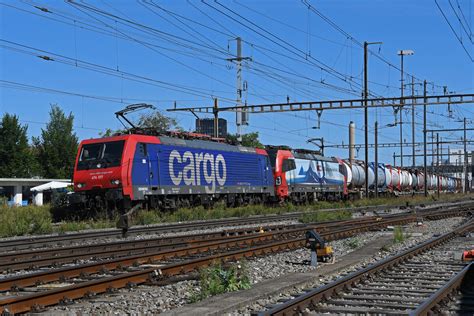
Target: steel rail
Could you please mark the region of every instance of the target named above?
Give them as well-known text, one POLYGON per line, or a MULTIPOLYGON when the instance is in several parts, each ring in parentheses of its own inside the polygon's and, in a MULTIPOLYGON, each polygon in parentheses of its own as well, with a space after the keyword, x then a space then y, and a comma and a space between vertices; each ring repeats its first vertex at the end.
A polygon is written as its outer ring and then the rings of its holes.
MULTIPOLYGON (((287 225, 265 226, 227 230, 218 232, 156 238, 123 241, 56 248, 37 249, 33 250, 12 252, 0 254, 0 271, 15 271, 34 267, 35 268, 50 265, 54 266, 58 264, 72 262, 80 259, 109 257, 112 255, 116 257, 123 253, 127 254, 127 251, 135 252, 142 251, 149 249, 157 250, 157 248, 170 249, 182 247, 187 245, 211 241, 219 240, 225 237, 232 238, 244 235, 266 232, 280 231, 284 230, 308 227, 310 225, 321 233, 335 227, 359 225, 364 222, 369 222, 378 220, 381 217, 371 216, 345 220, 327 221, 315 223, 287 225)), ((392 217, 395 215, 389 215, 384 218, 392 217)))
MULTIPOLYGON (((189 231, 201 229, 221 228, 224 226, 234 226, 254 224, 258 223, 261 224, 271 222, 289 220, 295 220, 310 212, 297 212, 275 215, 262 215, 252 216, 245 218, 235 218, 204 221, 195 221, 183 223, 174 223, 163 225, 130 228, 127 235, 150 234, 189 231)), ((31 237, 0 240, 0 252, 16 250, 23 250, 33 248, 46 247, 67 242, 71 243, 88 239, 122 236, 122 231, 118 229, 103 230, 90 232, 69 233, 62 235, 30 236, 31 237)), ((371 206, 352 208, 329 209, 317 210, 320 211, 338 211, 345 210, 353 213, 375 211, 380 211, 388 208, 407 207, 401 204, 391 206, 387 205, 371 206)), ((421 207, 433 204, 439 204, 439 206, 432 207, 432 209, 438 209, 442 207, 451 206, 474 205, 474 201, 470 199, 464 199, 459 201, 453 201, 446 203, 441 203, 437 201, 421 203, 416 205, 411 205, 411 207, 421 207)))
MULTIPOLYGON (((263 241, 273 240, 284 235, 297 235, 302 236, 310 227, 295 229, 282 232, 273 232, 235 238, 230 240, 224 240, 204 243, 176 249, 157 251, 152 253, 130 256, 92 263, 29 274, 0 279, 0 291, 7 291, 11 289, 20 288, 33 285, 40 283, 51 282, 63 279, 64 280, 82 275, 118 269, 133 265, 149 263, 167 259, 192 255, 201 253, 212 250, 226 249, 233 246, 240 245, 248 246, 263 241)), ((392 219, 385 221, 376 221, 373 223, 351 228, 345 228, 328 232, 322 234, 329 240, 337 239, 355 233, 385 226, 389 224, 398 223, 405 223, 416 220, 413 216, 407 217, 396 220, 392 219)))
POLYGON ((303 310, 335 295, 347 288, 351 288, 359 282, 368 278, 369 276, 396 265, 407 259, 446 242, 455 237, 462 232, 470 230, 474 228, 474 221, 470 220, 469 222, 457 228, 452 231, 418 245, 405 251, 400 254, 384 259, 365 268, 350 274, 326 285, 314 289, 282 304, 280 304, 268 310, 260 312, 258 316, 279 315, 293 315, 298 313, 302 313, 303 310))
POLYGON ((173 249, 200 243, 221 240, 225 238, 233 238, 241 236, 264 232, 287 230, 294 227, 305 227, 304 223, 299 225, 289 226, 278 225, 280 226, 256 227, 243 229, 229 230, 211 233, 197 234, 146 239, 122 241, 115 242, 73 246, 58 248, 50 248, 34 250, 5 253, 0 256, 0 271, 15 271, 31 267, 41 267, 47 265, 53 265, 71 262, 75 260, 89 258, 102 258, 108 256, 112 256, 119 257, 122 253, 133 252, 140 252, 149 249, 173 249))
MULTIPOLYGON (((0 269, 7 272, 50 266, 56 266, 67 263, 75 262, 80 259, 118 258, 119 257, 137 255, 144 255, 148 253, 154 253, 160 250, 180 248, 194 244, 201 244, 205 242, 218 241, 234 238, 239 236, 265 232, 279 232, 294 229, 301 229, 302 233, 310 227, 317 230, 321 233, 337 227, 348 227, 368 223, 375 222, 381 219, 387 220, 391 218, 395 219, 409 214, 407 213, 395 214, 382 217, 368 217, 346 220, 286 226, 281 226, 262 228, 252 228, 219 232, 207 234, 198 234, 182 236, 110 243, 52 249, 29 251, 25 252, 9 253, 0 256, 0 269)), ((454 208, 454 212, 440 211, 424 215, 428 218, 435 216, 449 216, 460 214, 459 208, 454 208)))
POLYGON ((438 306, 441 302, 445 300, 454 292, 460 289, 464 282, 474 282, 474 263, 470 263, 472 264, 467 265, 464 269, 457 274, 447 283, 441 288, 432 295, 422 304, 416 309, 411 312, 409 316, 425 316, 437 314, 441 314, 438 308, 438 306))
MULTIPOLYGON (((167 265, 157 268, 149 268, 139 271, 82 283, 40 293, 4 299, 0 301, 0 312, 7 313, 14 313, 25 312, 47 306, 93 294, 102 293, 109 290, 127 286, 131 284, 139 284, 189 272, 201 267, 207 266, 216 261, 236 260, 242 258, 303 247, 307 241, 304 237, 274 242, 269 244, 236 250, 167 265)), ((361 226, 343 229, 333 232, 324 233, 323 236, 328 240, 336 239, 342 236, 346 237, 372 228, 385 226, 389 224, 410 222, 416 220, 418 216, 410 215, 399 219, 391 219, 361 226)), ((150 262, 151 257, 127 258, 127 262, 121 261, 107 262, 94 265, 94 271, 99 269, 107 270, 141 262, 150 262)), ((42 282, 51 278, 51 274, 45 273, 35 274, 36 280, 30 278, 28 284, 35 284, 35 282, 42 282)), ((20 276, 9 280, 8 289, 20 283, 21 279, 26 279, 20 276)), ((53 271, 54 279, 60 278, 65 269, 59 269, 63 271, 53 271)), ((90 266, 79 269, 75 269, 74 274, 87 272, 90 266)), ((189 248, 176 250, 186 256, 190 254, 189 248)), ((219 249, 224 243, 213 245, 212 250, 219 249)), ((263 235, 259 238, 269 238, 271 234, 266 234, 267 236, 263 235)), ((160 259, 167 259, 166 255, 161 254, 160 259)), ((201 253, 199 249, 194 249, 193 253, 201 253)), ((237 246, 242 240, 234 242, 237 246)), ((250 239, 255 237, 241 237, 250 239)))

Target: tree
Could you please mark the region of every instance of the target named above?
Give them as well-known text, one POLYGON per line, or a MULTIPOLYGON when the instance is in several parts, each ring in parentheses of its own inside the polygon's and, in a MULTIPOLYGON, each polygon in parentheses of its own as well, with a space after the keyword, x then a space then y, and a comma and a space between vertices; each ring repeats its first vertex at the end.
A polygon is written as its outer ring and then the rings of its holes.
MULTIPOLYGON (((138 120, 138 123, 135 123, 136 126, 141 128, 154 130, 159 133, 163 133, 170 130, 182 130, 175 119, 164 115, 158 111, 153 112, 144 114, 141 114, 138 120)), ((123 134, 128 131, 124 129, 113 130, 108 127, 104 132, 98 133, 102 137, 109 137, 115 134, 123 134)))
POLYGON ((73 130, 74 115, 71 113, 66 117, 64 113, 60 107, 52 104, 50 114, 50 120, 47 125, 46 129, 42 129, 41 136, 37 138, 32 139, 37 151, 37 159, 40 165, 43 166, 43 176, 50 178, 71 178, 72 176, 78 145, 78 139, 73 130))
POLYGON ((176 120, 175 119, 164 115, 160 111, 155 111, 151 113, 141 114, 138 122, 138 126, 142 128, 154 129, 158 132, 165 132, 174 129, 180 129, 176 120))
POLYGON ((0 125, 0 177, 13 178, 30 177, 35 175, 35 163, 32 151, 28 144, 27 131, 27 125, 20 125, 18 117, 7 113, 2 118, 0 125))
MULTIPOLYGON (((264 148, 264 145, 258 140, 259 136, 258 132, 252 132, 254 133, 250 133, 242 135, 242 141, 241 145, 243 146, 257 148, 264 148)), ((238 143, 236 134, 228 134, 226 138, 228 142, 235 144, 237 144, 238 143)))

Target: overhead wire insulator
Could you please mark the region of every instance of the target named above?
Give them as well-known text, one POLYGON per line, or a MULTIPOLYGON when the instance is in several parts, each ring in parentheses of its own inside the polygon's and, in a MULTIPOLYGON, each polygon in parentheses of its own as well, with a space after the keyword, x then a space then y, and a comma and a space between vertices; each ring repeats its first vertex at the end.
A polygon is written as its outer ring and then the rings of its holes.
POLYGON ((48 56, 44 55, 39 55, 36 57, 38 57, 47 61, 54 61, 54 59, 48 56))
POLYGON ((317 116, 317 126, 313 127, 315 129, 320 129, 320 120, 323 110, 316 110, 317 116))
POLYGON ((45 7, 35 6, 33 6, 43 12, 50 13, 52 13, 49 9, 45 7))

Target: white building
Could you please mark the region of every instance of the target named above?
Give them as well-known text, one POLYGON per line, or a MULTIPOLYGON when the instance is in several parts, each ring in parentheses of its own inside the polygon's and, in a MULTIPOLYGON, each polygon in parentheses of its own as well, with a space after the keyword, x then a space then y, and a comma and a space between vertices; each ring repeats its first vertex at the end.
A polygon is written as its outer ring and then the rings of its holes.
MULTIPOLYGON (((0 186, 10 191, 13 198, 13 205, 17 206, 21 206, 23 203, 23 192, 28 193, 32 187, 35 187, 52 182, 57 183, 71 184, 71 180, 67 179, 50 179, 16 178, 0 178, 0 186)), ((33 203, 36 205, 43 205, 43 190, 34 190, 33 203)))

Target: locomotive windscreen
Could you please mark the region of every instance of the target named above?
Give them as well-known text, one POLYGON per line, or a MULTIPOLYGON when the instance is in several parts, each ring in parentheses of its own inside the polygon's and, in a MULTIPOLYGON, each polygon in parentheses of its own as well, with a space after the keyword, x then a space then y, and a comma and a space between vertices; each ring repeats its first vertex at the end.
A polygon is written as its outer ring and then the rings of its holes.
POLYGON ((124 140, 120 141, 106 142, 102 143, 86 144, 82 146, 80 155, 77 167, 77 170, 97 169, 113 167, 120 166, 124 144, 124 140))

